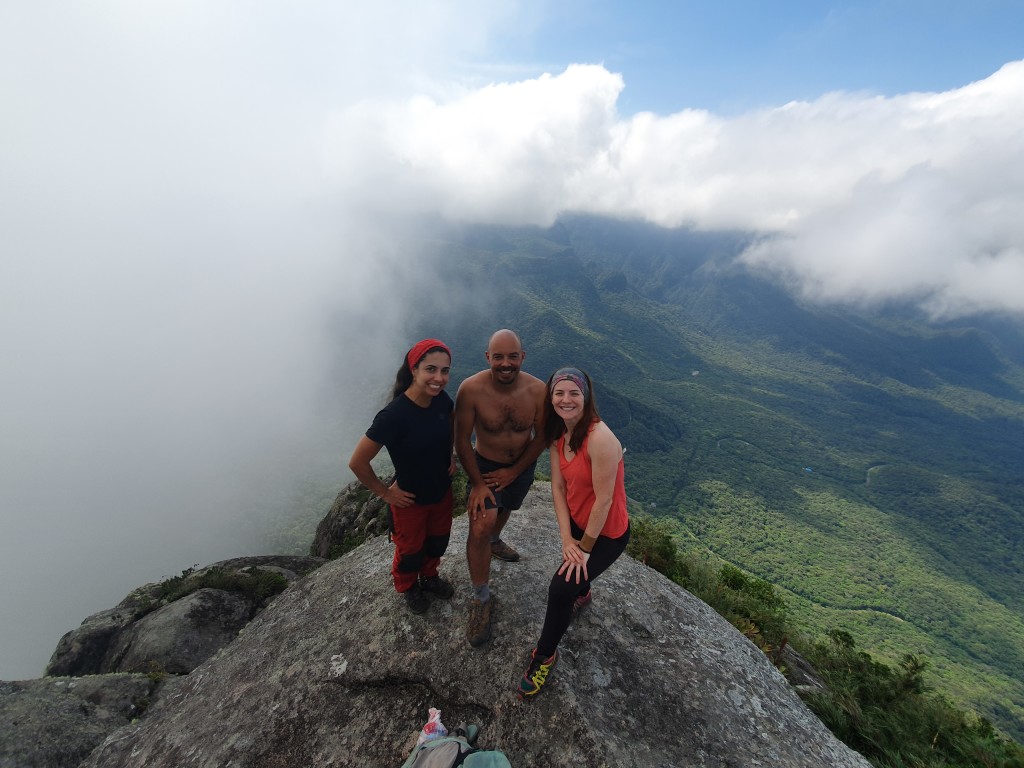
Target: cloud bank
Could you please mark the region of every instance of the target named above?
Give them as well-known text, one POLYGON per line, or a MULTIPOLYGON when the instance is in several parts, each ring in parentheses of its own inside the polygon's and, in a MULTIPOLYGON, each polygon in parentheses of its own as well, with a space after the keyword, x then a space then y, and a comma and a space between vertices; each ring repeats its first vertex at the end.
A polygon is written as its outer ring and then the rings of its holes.
POLYGON ((430 211, 461 220, 548 225, 566 211, 641 218, 667 227, 750 230, 762 237, 742 258, 752 268, 778 273, 809 300, 863 303, 909 300, 942 317, 978 312, 1024 313, 1024 255, 1024 100, 1024 62, 1013 62, 984 80, 944 93, 914 93, 889 97, 831 92, 812 102, 795 102, 726 119, 702 110, 685 110, 669 115, 619 115, 615 105, 625 85, 622 77, 597 65, 572 65, 559 75, 491 85, 442 101, 417 96, 403 101, 365 101, 335 113, 328 130, 327 162, 338 183, 348 190, 365 189, 379 201, 407 211, 430 211))

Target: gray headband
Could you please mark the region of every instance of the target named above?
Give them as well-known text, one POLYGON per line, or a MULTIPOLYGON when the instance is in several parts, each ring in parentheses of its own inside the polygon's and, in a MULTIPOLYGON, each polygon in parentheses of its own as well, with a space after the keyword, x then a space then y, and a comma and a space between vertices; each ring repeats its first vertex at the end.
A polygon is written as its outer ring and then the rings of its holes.
POLYGON ((552 392, 557 383, 567 380, 572 382, 577 385, 583 394, 585 399, 589 396, 588 390, 586 382, 586 378, 580 370, 570 367, 558 369, 552 377, 550 388, 552 392))

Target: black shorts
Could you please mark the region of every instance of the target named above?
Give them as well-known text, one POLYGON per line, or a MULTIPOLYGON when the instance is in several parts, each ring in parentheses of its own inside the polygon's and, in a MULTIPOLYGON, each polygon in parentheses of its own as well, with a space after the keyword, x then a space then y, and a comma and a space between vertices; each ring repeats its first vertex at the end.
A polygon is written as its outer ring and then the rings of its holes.
MULTIPOLYGON (((528 467, 507 486, 499 491, 492 491, 497 502, 497 508, 502 511, 509 512, 519 509, 534 480, 536 461, 528 467)), ((509 467, 513 465, 495 462, 483 457, 479 453, 473 452, 481 475, 497 469, 509 467)), ((485 508, 495 508, 488 499, 485 503, 485 508)))

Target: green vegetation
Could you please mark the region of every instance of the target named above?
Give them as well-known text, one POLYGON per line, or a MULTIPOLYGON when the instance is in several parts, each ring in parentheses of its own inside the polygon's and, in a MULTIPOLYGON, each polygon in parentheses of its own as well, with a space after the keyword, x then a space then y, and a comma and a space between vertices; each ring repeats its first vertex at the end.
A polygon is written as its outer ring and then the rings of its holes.
POLYGON ((1024 767, 1024 749, 997 733, 989 721, 959 710, 945 698, 932 692, 925 680, 926 661, 906 653, 895 666, 886 664, 855 648, 853 636, 845 630, 831 630, 827 641, 803 642, 787 615, 785 602, 772 585, 702 551, 681 552, 674 541, 679 526, 644 515, 633 516, 629 554, 661 572, 712 607, 761 648, 778 665, 781 649, 788 642, 813 665, 825 682, 826 691, 804 695, 809 706, 840 739, 881 768, 1024 767))
POLYGON ((143 612, 148 612, 156 608, 176 601, 196 591, 206 588, 223 590, 240 594, 252 600, 256 606, 261 606, 271 598, 284 590, 288 583, 284 576, 276 572, 253 567, 232 571, 217 567, 213 567, 197 572, 194 567, 184 570, 180 576, 172 577, 160 582, 154 600, 143 607, 143 612))
MULTIPOLYGON (((508 326, 520 331, 527 351, 526 370, 543 378, 560 365, 574 362, 593 375, 603 416, 627 448, 627 489, 646 511, 678 523, 684 533, 724 561, 774 586, 808 634, 821 636, 842 625, 885 664, 899 665, 907 652, 927 657, 938 684, 951 699, 982 714, 1003 731, 1024 739, 1024 434, 1024 333, 1018 324, 976 318, 939 325, 897 307, 871 313, 801 304, 783 290, 733 265, 746 240, 742 235, 692 233, 582 217, 565 219, 550 230, 480 228, 436 233, 440 275, 458 275, 457 295, 474 299, 442 321, 426 316, 421 323, 459 349, 481 349, 491 329, 508 326)), ((453 371, 453 383, 476 368, 453 371)))
POLYGON ((703 550, 680 551, 674 538, 679 530, 678 525, 666 520, 635 513, 631 517, 631 539, 627 551, 631 556, 663 574, 705 602, 768 654, 773 656, 787 641, 792 631, 787 615, 786 604, 773 585, 762 579, 753 577, 731 564, 724 562, 703 550))
POLYGON ((345 554, 353 550, 365 542, 365 538, 351 533, 348 533, 340 544, 336 544, 330 547, 327 556, 327 560, 333 560, 341 557, 345 554))
POLYGON ((927 663, 912 654, 903 655, 898 665, 892 666, 876 661, 867 653, 857 650, 849 633, 837 630, 830 633, 829 641, 816 643, 805 655, 828 682, 828 692, 809 695, 806 700, 809 706, 843 742, 864 755, 875 765, 886 768, 933 766, 1024 768, 1024 749, 997 733, 988 720, 958 710, 943 697, 932 693, 923 678, 927 663))
MULTIPOLYGON (((147 670, 146 674, 148 679, 154 683, 159 683, 166 679, 168 675, 162 664, 153 660, 147 661, 147 670)), ((140 707, 140 709, 145 709, 148 704, 148 700, 147 698, 145 706, 140 707)))

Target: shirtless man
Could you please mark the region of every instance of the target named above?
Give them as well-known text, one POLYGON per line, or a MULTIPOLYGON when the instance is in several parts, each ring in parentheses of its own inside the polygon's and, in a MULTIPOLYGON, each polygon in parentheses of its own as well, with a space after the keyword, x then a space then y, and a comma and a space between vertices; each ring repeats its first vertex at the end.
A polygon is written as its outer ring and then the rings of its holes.
POLYGON ((470 488, 467 505, 470 521, 467 545, 467 557, 474 594, 471 601, 467 637, 471 645, 478 646, 490 639, 494 600, 489 591, 490 560, 492 556, 509 561, 519 560, 519 552, 501 540, 500 534, 512 511, 519 508, 533 481, 536 461, 544 449, 543 420, 546 385, 534 376, 519 371, 525 356, 519 337, 512 330, 502 329, 491 335, 485 357, 491 366, 462 381, 456 397, 455 418, 455 449, 469 479, 470 488), (476 432, 475 450, 470 438, 476 432))

